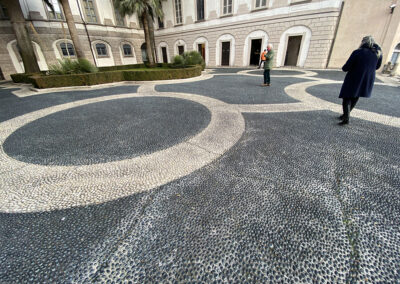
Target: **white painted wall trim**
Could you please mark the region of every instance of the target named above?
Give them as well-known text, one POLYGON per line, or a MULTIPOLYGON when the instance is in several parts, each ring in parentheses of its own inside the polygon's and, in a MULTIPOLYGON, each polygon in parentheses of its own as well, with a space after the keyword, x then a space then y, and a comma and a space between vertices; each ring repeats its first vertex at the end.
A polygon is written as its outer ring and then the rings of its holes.
POLYGON ((289 35, 290 36, 302 35, 303 36, 299 54, 298 62, 297 66, 304 67, 305 62, 307 58, 310 45, 310 42, 312 34, 311 30, 305 26, 293 26, 285 31, 281 36, 279 46, 277 53, 277 59, 276 63, 277 67, 284 66, 285 56, 286 58, 287 47, 289 35))
POLYGON ((216 44, 216 59, 215 66, 222 66, 221 62, 222 58, 222 42, 230 42, 230 51, 229 66, 234 66, 235 58, 235 49, 236 43, 235 38, 233 35, 229 34, 224 34, 219 37, 216 44))
POLYGON ((254 39, 262 39, 261 50, 265 49, 268 43, 269 36, 268 35, 265 31, 261 30, 257 30, 252 32, 246 37, 244 44, 243 61, 243 66, 249 66, 250 60, 251 45, 251 41, 254 39))
POLYGON ((122 41, 119 46, 119 49, 121 61, 123 65, 133 64, 137 64, 137 60, 135 51, 134 44, 130 42, 126 41, 122 41), (132 55, 134 56, 124 56, 123 50, 123 46, 124 44, 128 44, 130 45, 132 50, 132 55))
MULTIPOLYGON (((60 60, 64 58, 62 54, 60 53, 60 49, 58 47, 59 44, 64 43, 71 43, 73 46, 73 44, 72 40, 68 39, 60 39, 58 40, 57 40, 52 43, 52 47, 55 54, 56 58, 60 60)), ((75 46, 74 49, 75 51, 75 46)))
MULTIPOLYGON (((11 40, 7 45, 7 49, 10 56, 12 62, 17 73, 23 73, 25 72, 23 62, 18 60, 18 58, 14 51, 12 45, 17 42, 15 41, 17 40, 11 40)), ((32 41, 32 44, 35 49, 38 56, 37 60, 39 67, 41 71, 46 71, 48 70, 48 66, 45 59, 44 55, 38 43, 32 41)))
POLYGON ((96 40, 92 41, 92 49, 94 54, 95 54, 94 59, 96 63, 96 66, 100 67, 107 66, 115 66, 115 64, 112 51, 110 44, 105 41, 101 40, 96 40), (96 47, 97 42, 98 43, 102 43, 106 45, 107 49, 108 56, 106 57, 98 57, 96 47))
POLYGON ((193 46, 193 50, 198 51, 198 49, 197 45, 200 44, 205 44, 205 51, 206 55, 205 62, 206 65, 209 65, 209 45, 208 40, 204 37, 199 37, 194 41, 193 46))
POLYGON ((17 40, 11 40, 7 45, 7 49, 12 62, 17 73, 24 73, 24 67, 22 61, 19 61, 17 55, 16 55, 12 46, 16 41, 17 40))

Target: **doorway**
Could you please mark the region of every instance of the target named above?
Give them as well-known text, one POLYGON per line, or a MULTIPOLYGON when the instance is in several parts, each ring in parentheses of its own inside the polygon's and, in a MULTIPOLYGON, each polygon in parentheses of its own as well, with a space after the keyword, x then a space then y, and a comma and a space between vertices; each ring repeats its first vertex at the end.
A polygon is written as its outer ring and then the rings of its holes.
POLYGON ((183 45, 179 45, 178 47, 178 51, 179 55, 183 55, 184 51, 184 46, 183 45))
POLYGON ((222 51, 221 62, 221 66, 229 66, 230 64, 230 42, 222 42, 222 51))
POLYGON ((144 62, 148 61, 147 51, 147 47, 146 43, 143 43, 141 46, 142 61, 144 62))
POLYGON ((167 49, 166 47, 162 47, 162 51, 163 63, 168 63, 167 49))
POLYGON ((289 36, 288 40, 287 49, 285 60, 285 66, 297 66, 298 59, 302 40, 302 36, 289 36))
POLYGON ((205 57, 206 59, 205 48, 205 44, 203 43, 199 44, 198 45, 198 52, 200 53, 204 60, 206 60, 205 57))
POLYGON ((251 46, 250 61, 250 65, 259 65, 260 57, 261 53, 262 39, 253 39, 251 42, 251 46))

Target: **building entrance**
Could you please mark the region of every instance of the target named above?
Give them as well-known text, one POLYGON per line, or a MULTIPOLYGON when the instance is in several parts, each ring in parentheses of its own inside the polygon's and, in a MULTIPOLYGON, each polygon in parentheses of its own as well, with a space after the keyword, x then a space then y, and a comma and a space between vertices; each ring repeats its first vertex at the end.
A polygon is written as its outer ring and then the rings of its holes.
POLYGON ((202 44, 198 44, 198 52, 200 53, 204 60, 205 60, 206 56, 205 51, 205 45, 203 42, 202 44))
POLYGON ((302 36, 289 36, 288 40, 287 49, 285 60, 285 66, 297 66, 298 59, 299 55, 302 38, 302 36))
POLYGON ((230 58, 230 42, 222 42, 222 51, 221 62, 221 66, 229 66, 230 58))
POLYGON ((142 60, 143 62, 148 61, 147 51, 147 47, 146 43, 143 43, 141 47, 142 60))
POLYGON ((253 39, 251 42, 251 46, 250 61, 250 65, 257 65, 258 67, 259 63, 261 54, 260 53, 261 51, 262 39, 253 39))
POLYGON ((168 63, 167 49, 166 47, 162 47, 162 53, 163 59, 163 63, 168 63))

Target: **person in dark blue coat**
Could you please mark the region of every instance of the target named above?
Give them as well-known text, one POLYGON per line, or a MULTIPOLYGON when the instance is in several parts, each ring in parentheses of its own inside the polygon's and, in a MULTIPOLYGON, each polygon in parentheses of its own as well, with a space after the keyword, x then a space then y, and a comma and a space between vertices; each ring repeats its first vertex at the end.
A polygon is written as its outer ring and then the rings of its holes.
POLYGON ((360 96, 361 97, 370 97, 373 87, 375 79, 375 71, 380 68, 382 61, 382 51, 371 36, 367 36, 362 39, 360 47, 352 53, 350 57, 342 68, 343 71, 347 73, 338 98, 342 98, 343 114, 340 118, 343 121, 338 124, 344 125, 349 123, 350 113, 355 106, 360 96))

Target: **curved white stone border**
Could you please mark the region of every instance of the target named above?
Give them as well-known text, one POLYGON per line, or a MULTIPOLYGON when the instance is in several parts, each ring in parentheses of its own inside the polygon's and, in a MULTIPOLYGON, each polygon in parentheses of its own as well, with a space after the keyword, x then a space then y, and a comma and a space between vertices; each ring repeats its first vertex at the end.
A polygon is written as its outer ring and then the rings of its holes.
MULTIPOLYGON (((203 105, 211 111, 211 120, 209 124, 203 131, 188 140, 169 148, 146 155, 124 160, 101 164, 77 166, 47 166, 24 163, 11 158, 0 147, 0 212, 26 212, 45 211, 101 203, 155 188, 191 173, 212 162, 233 146, 241 137, 245 128, 245 122, 237 107, 212 98, 196 95, 177 93, 165 93, 159 94, 152 92, 148 97, 158 96, 189 100, 203 105)), ((4 122, 0 124, 0 146, 15 131, 28 123, 57 112, 84 105, 111 100, 142 97, 147 95, 138 93, 108 96, 84 100, 51 107, 30 113, 4 122)))
POLYGON ((62 87, 56 88, 38 89, 32 88, 30 84, 14 84, 10 83, 8 88, 19 88, 21 89, 11 92, 15 95, 19 97, 26 97, 30 96, 43 94, 48 93, 52 93, 70 91, 80 91, 101 89, 112 88, 112 87, 132 85, 132 86, 143 85, 160 85, 169 84, 184 83, 188 83, 206 80, 213 78, 215 74, 208 74, 203 72, 201 76, 194 77, 185 79, 161 80, 155 81, 124 81, 120 82, 97 85, 89 86, 82 86, 62 87))
MULTIPOLYGON (((343 82, 336 81, 319 79, 318 81, 304 82, 290 85, 285 88, 285 92, 291 97, 311 107, 314 107, 318 109, 326 109, 338 113, 342 113, 342 106, 339 104, 333 103, 316 97, 308 93, 307 93, 306 89, 313 86, 324 84, 338 84, 343 82)), ((400 118, 376 113, 362 110, 355 108, 351 113, 352 117, 363 119, 369 121, 378 123, 394 127, 400 127, 400 118)))
MULTIPOLYGON (((316 80, 320 78, 316 78, 313 76, 319 75, 315 72, 307 70, 289 69, 284 69, 280 68, 275 70, 282 71, 289 71, 300 72, 303 74, 293 75, 274 75, 271 72, 271 77, 282 77, 301 78, 307 78, 316 80)), ((238 75, 255 76, 259 77, 263 75, 261 74, 251 74, 249 73, 257 70, 255 69, 251 70, 248 70, 240 71, 236 73, 238 75)), ((272 69, 272 72, 273 72, 274 69, 272 69)))

